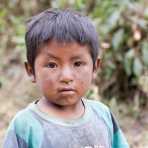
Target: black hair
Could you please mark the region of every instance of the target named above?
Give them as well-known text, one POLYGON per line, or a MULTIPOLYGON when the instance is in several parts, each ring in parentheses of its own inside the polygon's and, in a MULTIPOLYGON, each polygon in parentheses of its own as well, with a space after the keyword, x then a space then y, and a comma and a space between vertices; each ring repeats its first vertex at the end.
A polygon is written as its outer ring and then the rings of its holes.
POLYGON ((25 36, 25 40, 27 51, 27 58, 28 62, 32 67, 34 71, 34 62, 39 49, 42 46, 51 40, 55 40, 59 42, 76 42, 82 45, 88 45, 90 49, 90 53, 94 64, 97 58, 98 54, 99 43, 98 42, 98 36, 94 26, 89 18, 78 13, 78 12, 67 9, 66 10, 62 10, 48 9, 32 17, 27 23, 27 30, 25 36))

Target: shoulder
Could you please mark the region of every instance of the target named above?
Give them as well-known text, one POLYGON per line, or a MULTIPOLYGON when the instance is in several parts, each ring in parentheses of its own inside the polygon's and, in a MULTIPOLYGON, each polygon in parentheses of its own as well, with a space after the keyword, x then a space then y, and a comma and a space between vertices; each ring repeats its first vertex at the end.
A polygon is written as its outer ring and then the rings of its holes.
POLYGON ((14 125, 14 127, 12 127, 18 129, 22 126, 28 127, 29 126, 33 126, 38 123, 39 125, 39 123, 36 118, 35 118, 33 114, 28 108, 29 107, 27 107, 23 109, 17 113, 14 117, 11 122, 12 125, 14 125))
POLYGON ((101 117, 101 115, 104 116, 108 116, 109 115, 110 117, 110 110, 107 105, 104 104, 99 101, 93 100, 89 100, 87 99, 86 101, 87 105, 91 107, 93 109, 98 113, 99 113, 101 117))
POLYGON ((87 102, 87 103, 98 115, 100 117, 104 120, 109 130, 109 132, 111 136, 112 142, 112 146, 113 148, 122 147, 128 148, 128 144, 125 138, 123 133, 120 128, 117 121, 116 120, 114 116, 111 112, 109 108, 104 104, 98 101, 90 100, 85 101, 87 102))
POLYGON ((109 108, 104 104, 99 101, 91 100, 86 100, 86 105, 87 103, 88 107, 90 107, 94 114, 95 113, 98 117, 99 118, 103 121, 104 121, 105 124, 109 132, 111 138, 112 136, 113 138, 113 125, 111 113, 109 108))
POLYGON ((35 136, 37 137, 38 134, 38 137, 42 137, 42 130, 43 132, 42 128, 41 123, 36 119, 34 115, 28 107, 26 107, 26 108, 18 112, 14 117, 10 123, 10 124, 8 128, 8 132, 13 132, 17 135, 22 138, 23 138, 26 142, 28 138, 31 134, 33 138, 35 136), (39 132, 36 132, 37 131, 39 132))
POLYGON ((32 145, 33 148, 38 148, 40 145, 43 138, 43 130, 41 124, 35 117, 35 116, 27 106, 26 108, 18 112, 12 120, 7 130, 7 133, 5 137, 5 144, 15 145, 15 146, 12 147, 17 147, 16 145, 23 145, 25 144, 27 148, 28 145, 32 145))
POLYGON ((107 106, 99 101, 93 100, 86 100, 86 105, 87 103, 88 107, 90 107, 93 112, 97 114, 98 117, 102 118, 102 119, 110 130, 112 130, 112 118, 110 110, 107 106))

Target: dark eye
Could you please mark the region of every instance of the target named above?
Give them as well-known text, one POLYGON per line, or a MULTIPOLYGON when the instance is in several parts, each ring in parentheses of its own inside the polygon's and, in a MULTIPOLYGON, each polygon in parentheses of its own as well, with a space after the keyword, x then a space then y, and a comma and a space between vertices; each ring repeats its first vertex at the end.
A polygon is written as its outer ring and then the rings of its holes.
POLYGON ((79 67, 84 64, 82 63, 84 62, 79 61, 77 62, 76 63, 75 61, 74 66, 79 67))
POLYGON ((46 66, 49 68, 56 68, 57 66, 57 64, 53 62, 51 62, 46 66))

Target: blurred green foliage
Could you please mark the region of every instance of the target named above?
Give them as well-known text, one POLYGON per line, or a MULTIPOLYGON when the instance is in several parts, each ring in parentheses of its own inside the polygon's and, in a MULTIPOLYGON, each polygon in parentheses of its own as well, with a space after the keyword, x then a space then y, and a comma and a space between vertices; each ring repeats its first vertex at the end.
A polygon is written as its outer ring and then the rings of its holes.
POLYGON ((9 68, 6 66, 13 64, 20 64, 24 61, 25 57, 24 32, 25 34, 25 21, 31 16, 47 8, 70 8, 75 9, 92 18, 93 22, 96 27, 100 37, 100 42, 101 56, 102 60, 101 69, 98 73, 95 83, 97 87, 102 98, 111 99, 113 98, 117 100, 124 100, 131 103, 135 101, 135 99, 137 103, 137 95, 139 107, 141 105, 146 105, 148 101, 148 90, 142 86, 141 81, 141 77, 143 80, 143 77, 147 79, 148 75, 148 0, 80 0, 37 0, 27 1, 18 0, 10 1, 6 0, 0 2, 0 34, 1 38, 0 47, 0 57, 2 60, 1 65, 2 69, 9 68))
POLYGON ((145 75, 145 77, 148 77, 147 73, 148 67, 147 57, 148 51, 148 12, 147 14, 148 9, 146 1, 125 1, 122 4, 121 1, 113 1, 115 7, 110 7, 110 15, 103 21, 98 24, 98 29, 102 36, 101 41, 101 47, 104 51, 103 52, 103 59, 102 70, 99 74, 97 82, 98 86, 101 86, 100 89, 101 94, 106 98, 115 98, 119 100, 126 100, 132 102, 136 99, 138 94, 139 101, 138 99, 140 105, 143 105, 147 103, 148 93, 147 95, 148 90, 144 91, 139 83, 139 81, 142 75, 145 75))

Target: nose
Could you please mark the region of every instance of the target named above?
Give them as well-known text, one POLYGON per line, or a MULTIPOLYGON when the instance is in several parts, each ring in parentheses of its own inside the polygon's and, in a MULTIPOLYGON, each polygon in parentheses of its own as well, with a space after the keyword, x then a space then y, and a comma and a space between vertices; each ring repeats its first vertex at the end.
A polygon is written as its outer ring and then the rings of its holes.
POLYGON ((67 67, 63 67, 61 70, 60 75, 60 82, 67 84, 73 81, 74 75, 73 77, 73 72, 72 68, 68 67, 70 66, 65 66, 67 67))

